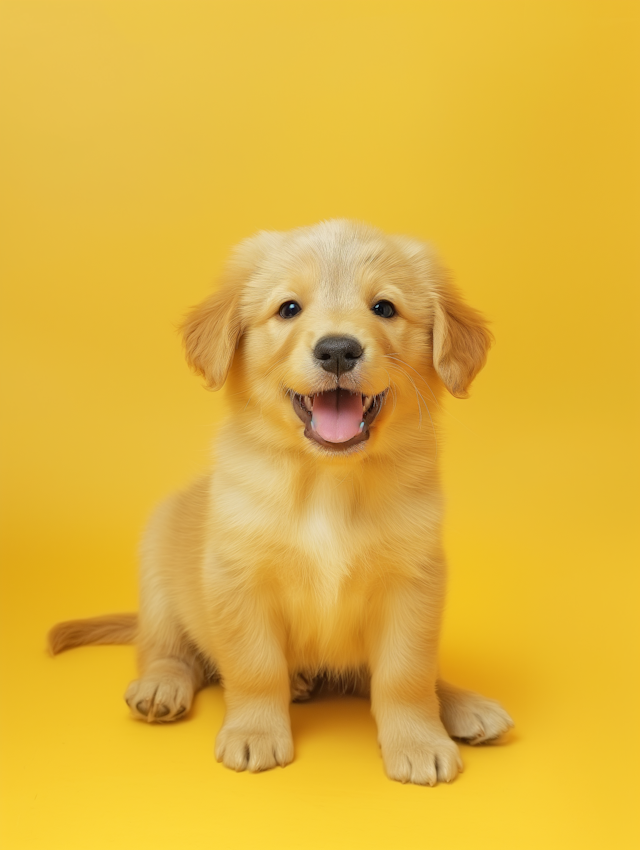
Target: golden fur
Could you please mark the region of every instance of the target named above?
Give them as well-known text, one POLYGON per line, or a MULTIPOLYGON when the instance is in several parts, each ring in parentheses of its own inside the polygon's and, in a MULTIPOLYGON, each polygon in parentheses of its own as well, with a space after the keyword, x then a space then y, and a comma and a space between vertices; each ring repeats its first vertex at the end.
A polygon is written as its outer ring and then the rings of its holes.
POLYGON ((255 771, 289 763, 294 758, 288 704, 319 674, 359 677, 370 694, 386 772, 392 779, 428 785, 453 779, 462 765, 454 737, 476 742, 494 739, 513 724, 499 704, 437 680, 437 653, 445 586, 445 563, 441 541, 442 511, 434 420, 444 388, 461 399, 485 361, 491 339, 482 316, 462 301, 428 247, 407 237, 388 236, 369 226, 340 220, 283 233, 264 232, 242 243, 233 255, 220 287, 187 317, 183 329, 187 360, 214 391, 227 382, 228 414, 218 436, 213 471, 162 504, 149 524, 142 547, 141 602, 138 625, 130 615, 61 624, 52 630, 51 646, 54 653, 82 643, 130 642, 135 631, 141 677, 127 689, 126 699, 135 717, 169 721, 187 713, 196 690, 217 675, 224 683, 227 714, 216 743, 216 757, 231 769, 255 771), (333 389, 338 385, 366 396, 387 392, 368 439, 338 453, 307 438, 292 405, 293 394, 312 395, 333 389), (313 356, 314 345, 325 335, 356 337, 365 353, 352 371, 330 375, 313 356), (381 298, 394 303, 398 315, 385 319, 371 310, 381 298), (293 299, 303 307, 293 319, 281 318, 278 308, 293 299))

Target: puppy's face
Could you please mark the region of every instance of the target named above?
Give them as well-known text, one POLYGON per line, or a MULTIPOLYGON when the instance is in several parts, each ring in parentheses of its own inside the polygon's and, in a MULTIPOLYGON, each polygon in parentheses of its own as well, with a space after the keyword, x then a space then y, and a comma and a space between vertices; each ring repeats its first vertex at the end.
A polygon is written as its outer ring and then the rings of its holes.
POLYGON ((380 447, 387 424, 395 420, 416 428, 429 411, 423 410, 444 381, 455 395, 465 395, 467 385, 484 361, 489 339, 478 314, 459 302, 468 322, 453 317, 442 274, 424 246, 399 237, 388 237, 371 228, 337 220, 283 234, 264 233, 240 246, 222 289, 189 316, 185 325, 186 351, 193 366, 217 389, 228 373, 235 409, 252 409, 273 442, 299 447, 324 456, 345 456, 380 447), (456 367, 456 345, 469 362, 456 367))

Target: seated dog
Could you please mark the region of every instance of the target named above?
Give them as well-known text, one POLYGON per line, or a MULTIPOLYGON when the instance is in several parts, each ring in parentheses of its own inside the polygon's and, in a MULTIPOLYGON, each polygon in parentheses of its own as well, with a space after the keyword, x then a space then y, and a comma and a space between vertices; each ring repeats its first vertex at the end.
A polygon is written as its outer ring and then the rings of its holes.
POLYGON ((290 763, 294 754, 289 715, 289 700, 306 696, 318 676, 357 680, 370 695, 386 772, 391 779, 429 785, 453 779, 462 766, 454 737, 475 743, 494 739, 513 725, 499 704, 438 679, 438 645, 446 578, 441 538, 442 502, 438 471, 435 421, 444 389, 461 399, 485 361, 491 338, 481 315, 463 302, 426 244, 339 219, 285 233, 262 232, 237 247, 219 288, 187 316, 183 329, 187 360, 213 391, 227 384, 228 413, 217 437, 213 470, 162 504, 149 524, 142 546, 140 613, 58 624, 49 637, 53 653, 81 644, 134 642, 138 647, 140 676, 125 692, 133 716, 150 721, 173 721, 189 712, 195 692, 213 678, 223 680, 227 712, 215 749, 217 759, 232 769, 256 771, 290 763))

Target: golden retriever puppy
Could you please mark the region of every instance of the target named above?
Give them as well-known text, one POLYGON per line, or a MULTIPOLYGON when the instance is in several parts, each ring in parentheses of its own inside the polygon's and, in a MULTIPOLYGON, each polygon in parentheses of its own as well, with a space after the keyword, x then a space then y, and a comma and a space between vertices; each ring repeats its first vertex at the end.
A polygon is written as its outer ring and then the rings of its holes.
POLYGON ((386 773, 391 779, 429 785, 453 779, 462 767, 454 737, 476 743, 497 737, 513 724, 499 704, 438 680, 438 644, 446 579, 441 537, 442 511, 434 422, 443 389, 462 399, 486 358, 491 339, 481 315, 463 302, 427 246, 407 237, 389 236, 362 224, 337 219, 285 233, 264 231, 242 243, 234 253, 219 288, 188 315, 182 329, 188 362, 213 391, 227 384, 228 413, 216 440, 214 470, 160 506, 148 527, 142 546, 140 613, 60 624, 51 631, 50 645, 54 653, 81 643, 137 642, 140 674, 125 695, 134 717, 169 722, 188 713, 195 693, 208 679, 222 678, 227 713, 215 747, 216 758, 231 769, 256 771, 290 763, 294 754, 289 715, 290 696, 304 696, 318 674, 358 677, 369 691, 386 773))

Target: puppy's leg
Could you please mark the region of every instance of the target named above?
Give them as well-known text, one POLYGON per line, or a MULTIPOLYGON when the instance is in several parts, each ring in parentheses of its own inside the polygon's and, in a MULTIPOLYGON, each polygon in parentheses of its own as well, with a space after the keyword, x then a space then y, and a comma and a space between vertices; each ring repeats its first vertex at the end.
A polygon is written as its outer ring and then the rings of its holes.
POLYGON ((140 678, 129 685, 125 698, 134 716, 145 720, 165 722, 183 717, 190 709, 194 694, 204 683, 206 675, 210 677, 214 667, 213 659, 203 660, 182 628, 178 607, 180 602, 183 612, 182 621, 187 622, 198 619, 189 610, 198 610, 191 600, 199 594, 195 578, 201 555, 201 538, 208 488, 207 479, 202 478, 187 491, 175 495, 158 507, 147 528, 141 551, 139 626, 136 638, 140 678))
POLYGON ((392 779, 424 785, 434 785, 438 781, 452 781, 462 767, 458 749, 440 720, 438 699, 436 693, 437 647, 440 615, 426 595, 421 599, 420 589, 412 585, 388 595, 384 601, 378 641, 373 643, 374 649, 370 662, 372 711, 377 721, 379 739, 386 773, 392 779))
POLYGON ((216 739, 215 757, 226 766, 237 771, 248 770, 254 772, 288 764, 293 758, 293 744, 290 725, 289 706, 291 695, 289 672, 281 641, 269 624, 268 616, 256 600, 243 600, 242 610, 236 612, 232 622, 227 620, 224 633, 216 646, 216 655, 224 685, 227 712, 223 726, 216 739))
POLYGON ((494 740, 514 726, 513 721, 499 703, 470 691, 458 688, 442 680, 437 681, 437 692, 440 703, 440 716, 449 735, 471 744, 485 743, 494 740))
POLYGON ((138 637, 138 658, 140 678, 130 683, 125 694, 125 699, 134 717, 145 720, 166 722, 178 719, 186 715, 191 706, 195 692, 203 686, 205 675, 203 663, 167 611, 162 609, 157 600, 153 618, 141 606, 140 627, 138 637))
POLYGON ((191 706, 195 692, 204 685, 205 671, 202 661, 178 624, 171 603, 171 596, 153 570, 143 569, 141 577, 141 592, 139 622, 137 637, 138 663, 140 678, 130 683, 125 694, 125 699, 134 717, 144 720, 166 722, 178 719, 186 715, 191 706))

